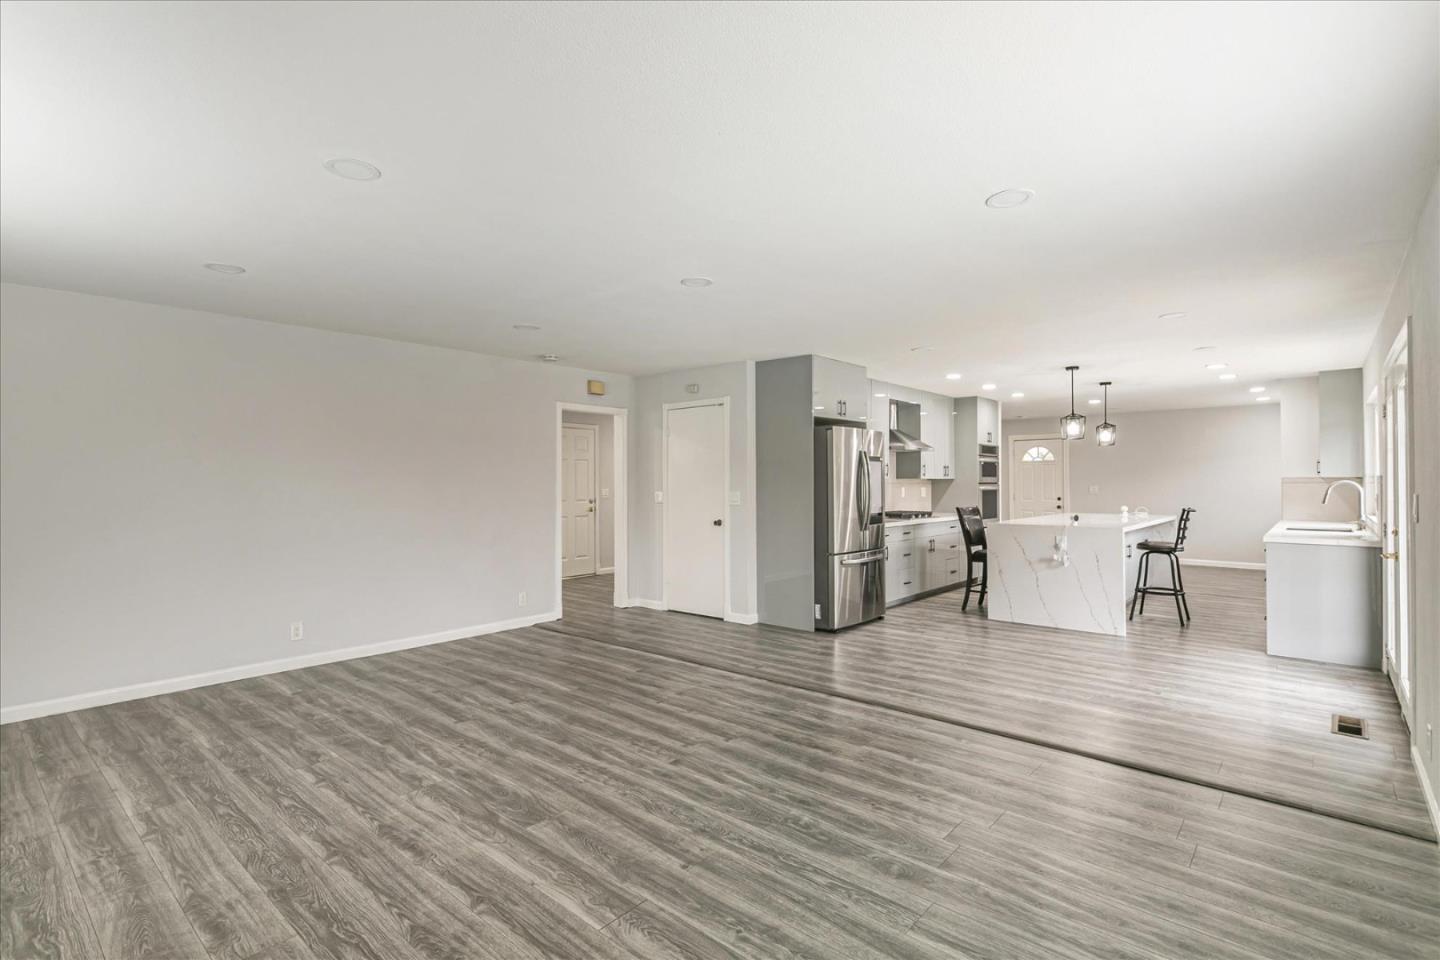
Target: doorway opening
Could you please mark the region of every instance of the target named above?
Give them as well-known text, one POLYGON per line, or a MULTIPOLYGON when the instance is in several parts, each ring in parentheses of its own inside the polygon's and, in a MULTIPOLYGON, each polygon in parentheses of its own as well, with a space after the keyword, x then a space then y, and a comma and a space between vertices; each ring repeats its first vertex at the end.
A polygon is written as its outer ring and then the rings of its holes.
POLYGON ((616 606, 628 606, 627 418, 625 410, 589 404, 561 403, 557 405, 557 423, 555 569, 557 608, 563 617, 563 582, 568 579, 613 576, 612 603, 616 606))

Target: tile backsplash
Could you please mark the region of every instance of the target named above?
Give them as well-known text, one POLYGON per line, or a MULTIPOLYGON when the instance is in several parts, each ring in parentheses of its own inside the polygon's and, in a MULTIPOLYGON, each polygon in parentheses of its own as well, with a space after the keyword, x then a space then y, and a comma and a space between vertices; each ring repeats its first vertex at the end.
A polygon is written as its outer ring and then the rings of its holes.
POLYGON ((886 510, 927 511, 933 509, 930 480, 888 480, 886 486, 886 510))
MULTIPOLYGON (((1336 478, 1304 477, 1282 479, 1282 520, 1340 521, 1355 521, 1360 515, 1359 494, 1354 488, 1347 485, 1336 489, 1326 504, 1320 503, 1325 490, 1336 478)), ((1360 482, 1361 478, 1350 478, 1360 482)))

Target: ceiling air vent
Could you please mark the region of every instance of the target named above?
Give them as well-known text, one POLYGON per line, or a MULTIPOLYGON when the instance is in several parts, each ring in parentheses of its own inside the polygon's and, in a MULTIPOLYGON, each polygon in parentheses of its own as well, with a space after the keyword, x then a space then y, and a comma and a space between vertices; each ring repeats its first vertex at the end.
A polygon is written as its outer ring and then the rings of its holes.
POLYGON ((1367 724, 1364 718, 1335 714, 1332 717, 1332 725, 1331 732, 1340 735, 1368 739, 1367 724))

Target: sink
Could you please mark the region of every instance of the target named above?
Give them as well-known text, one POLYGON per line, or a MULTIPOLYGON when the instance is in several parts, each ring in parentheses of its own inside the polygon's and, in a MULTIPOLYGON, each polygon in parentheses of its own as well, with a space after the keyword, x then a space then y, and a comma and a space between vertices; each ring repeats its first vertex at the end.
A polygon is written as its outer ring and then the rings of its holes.
POLYGON ((1314 521, 1308 522, 1287 523, 1284 528, 1286 533, 1311 533, 1324 534, 1328 536, 1344 536, 1348 535, 1363 536, 1367 533, 1361 524, 1354 522, 1345 523, 1335 522, 1314 521))

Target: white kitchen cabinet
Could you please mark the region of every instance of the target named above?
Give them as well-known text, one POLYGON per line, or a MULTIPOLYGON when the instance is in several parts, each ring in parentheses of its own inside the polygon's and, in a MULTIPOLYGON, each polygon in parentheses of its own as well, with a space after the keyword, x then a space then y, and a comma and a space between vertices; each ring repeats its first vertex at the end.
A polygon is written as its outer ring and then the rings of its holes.
POLYGON ((921 439, 933 448, 922 454, 922 476, 926 479, 952 479, 955 475, 953 452, 953 402, 950 398, 927 393, 922 396, 921 405, 922 410, 921 439))
POLYGON ((1364 475, 1364 426, 1363 371, 1359 368, 1345 370, 1323 371, 1318 376, 1319 405, 1318 414, 1318 446, 1320 474, 1326 477, 1360 477, 1364 475))
POLYGON ((841 362, 818 356, 812 356, 812 412, 815 417, 844 419, 864 422, 869 415, 870 381, 863 366, 841 362))
POLYGON ((886 595, 887 605, 908 598, 921 590, 916 574, 918 568, 915 544, 915 526, 887 527, 885 535, 887 552, 886 565, 886 595))
POLYGON ((1359 477, 1364 475, 1363 450, 1363 372, 1357 369, 1322 371, 1318 376, 1281 381, 1273 385, 1271 393, 1280 403, 1282 477, 1359 477))
POLYGON ((986 397, 976 397, 976 439, 978 444, 993 445, 998 445, 1000 441, 999 402, 986 397))

